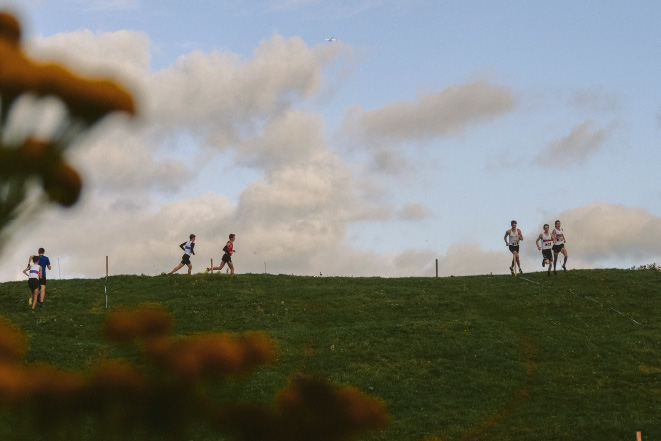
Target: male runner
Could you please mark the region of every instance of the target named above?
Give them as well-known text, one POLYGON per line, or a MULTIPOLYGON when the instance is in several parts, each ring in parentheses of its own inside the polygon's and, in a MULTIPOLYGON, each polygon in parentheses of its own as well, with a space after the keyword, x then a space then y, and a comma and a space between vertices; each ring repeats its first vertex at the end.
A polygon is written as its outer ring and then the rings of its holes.
POLYGON ((542 268, 548 263, 548 270, 547 274, 550 278, 550 274, 553 260, 552 251, 553 241, 551 233, 549 231, 549 224, 544 224, 543 229, 545 230, 537 237, 536 244, 539 250, 541 250, 543 255, 542 264, 542 268), (542 242, 542 246, 540 246, 540 239, 542 242))
POLYGON ((47 279, 46 276, 46 268, 51 271, 51 265, 50 261, 48 257, 44 255, 45 251, 44 248, 38 248, 38 254, 39 264, 42 268, 40 280, 40 297, 39 301, 40 303, 39 307, 43 308, 43 305, 45 296, 47 279))
POLYGON ((553 250, 554 256, 554 260, 553 264, 554 274, 557 275, 556 266, 558 258, 558 254, 561 253, 564 255, 564 260, 562 265, 562 269, 566 272, 566 264, 568 257, 567 251, 565 247, 566 239, 560 220, 555 220, 555 227, 552 233, 552 237, 554 241, 553 250))
POLYGON ((233 244, 235 240, 235 234, 230 234, 229 239, 224 248, 223 247, 224 254, 222 257, 220 266, 216 267, 208 268, 206 269, 205 273, 207 273, 211 270, 222 270, 226 263, 231 270, 231 274, 234 274, 234 267, 231 258, 232 254, 236 251, 233 247, 233 244))
POLYGON ((181 263, 170 272, 170 275, 177 271, 185 265, 189 266, 188 267, 188 274, 190 275, 192 271, 192 265, 190 261, 190 256, 195 254, 194 249, 196 235, 192 234, 188 237, 191 239, 179 245, 184 250, 184 254, 182 257, 181 263))
POLYGON ((513 255, 512 262, 510 269, 511 273, 514 274, 514 267, 515 261, 519 268, 519 273, 523 273, 521 267, 519 256, 519 241, 523 241, 523 237, 520 229, 517 228, 517 223, 515 220, 511 220, 511 229, 506 231, 504 238, 506 244, 509 248, 513 255))

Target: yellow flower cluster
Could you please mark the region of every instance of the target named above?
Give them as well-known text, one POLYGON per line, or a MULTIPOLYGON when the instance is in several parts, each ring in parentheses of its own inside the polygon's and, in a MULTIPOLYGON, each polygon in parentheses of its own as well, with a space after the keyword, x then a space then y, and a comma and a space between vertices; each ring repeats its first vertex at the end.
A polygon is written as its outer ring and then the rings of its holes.
POLYGON ((173 319, 165 309, 157 305, 147 305, 137 309, 121 308, 110 312, 103 326, 103 334, 108 340, 123 343, 140 343, 145 358, 152 366, 157 367, 166 375, 179 381, 192 382, 211 379, 218 379, 243 375, 258 366, 275 362, 277 358, 276 346, 264 332, 249 332, 242 335, 236 335, 229 333, 202 333, 182 338, 176 338, 170 335, 173 328, 173 319))
POLYGON ((232 435, 235 439, 249 441, 324 441, 353 440, 367 431, 384 429, 389 423, 389 416, 385 402, 366 395, 356 388, 345 386, 335 386, 322 379, 309 376, 299 376, 276 395, 273 406, 269 406, 252 403, 236 403, 225 408, 217 417, 217 425, 232 435))
POLYGON ((82 185, 80 176, 76 170, 64 161, 63 153, 81 134, 109 113, 119 111, 135 115, 135 107, 132 96, 121 86, 107 79, 85 78, 56 63, 40 63, 30 60, 20 48, 21 32, 20 24, 11 14, 0 12, 0 196, 0 229, 15 216, 14 211, 26 197, 28 181, 34 177, 40 178, 44 191, 51 201, 67 207, 72 205, 78 200, 82 185), (33 134, 27 133, 23 138, 15 139, 5 136, 10 130, 10 116, 19 98, 24 96, 39 97, 54 97, 61 100, 69 114, 62 119, 51 139, 39 139, 33 134))
POLYGON ((355 387, 347 386, 335 386, 322 379, 307 377, 302 377, 280 392, 275 396, 277 429, 280 435, 277 439, 294 441, 314 439, 318 441, 329 441, 343 439, 352 439, 366 431, 384 429, 389 424, 389 417, 385 403, 381 400, 367 396, 355 387))
POLYGON ((18 439, 30 439, 38 434, 44 438, 87 439, 89 434, 102 439, 189 439, 192 432, 201 426, 240 441, 338 441, 354 439, 366 431, 384 429, 390 421, 386 406, 382 401, 368 396, 354 387, 333 385, 325 380, 300 374, 274 397, 272 404, 224 399, 209 393, 211 381, 225 380, 246 374, 258 366, 275 362, 277 354, 274 342, 263 332, 250 332, 239 335, 227 333, 205 333, 179 338, 172 336, 173 320, 170 314, 160 306, 148 305, 132 309, 116 309, 109 314, 103 326, 103 334, 110 340, 124 344, 132 342, 139 348, 144 360, 108 359, 98 362, 86 372, 68 372, 45 363, 25 364, 26 340, 20 329, 0 317, 0 418, 12 418, 23 423, 16 433, 18 439))
POLYGON ((109 341, 121 343, 130 343, 138 341, 155 339, 169 335, 172 331, 174 326, 174 320, 169 312, 159 305, 144 305, 139 309, 122 308, 118 308, 111 310, 110 314, 106 319, 103 325, 102 332, 105 338, 109 341))

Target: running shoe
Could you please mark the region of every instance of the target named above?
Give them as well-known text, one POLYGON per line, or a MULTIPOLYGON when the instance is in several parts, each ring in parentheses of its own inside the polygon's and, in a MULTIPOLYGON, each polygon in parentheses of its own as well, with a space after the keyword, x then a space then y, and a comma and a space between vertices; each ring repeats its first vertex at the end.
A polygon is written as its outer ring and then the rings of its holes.
POLYGON ((543 259, 542 262, 542 267, 546 267, 545 266, 546 259, 543 259))
POLYGON ((513 267, 508 268, 510 269, 512 276, 514 274, 514 270, 513 267))
POLYGON ((519 267, 519 274, 523 274, 523 272, 519 267))
POLYGON ((564 264, 562 267, 562 268, 566 273, 567 270, 565 266, 564 264))
POLYGON ((205 274, 209 273, 209 268, 206 268, 205 273, 205 274))

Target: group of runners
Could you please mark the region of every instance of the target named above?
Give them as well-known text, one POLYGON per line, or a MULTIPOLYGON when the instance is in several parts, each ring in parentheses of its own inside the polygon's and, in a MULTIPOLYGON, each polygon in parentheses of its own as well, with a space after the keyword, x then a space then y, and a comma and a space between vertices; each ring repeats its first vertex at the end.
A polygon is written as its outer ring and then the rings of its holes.
MULTIPOLYGON (((556 220, 553 231, 549 232, 550 227, 549 224, 544 224, 542 233, 540 233, 536 241, 537 248, 542 251, 542 267, 548 266, 547 275, 550 276, 552 269, 555 275, 557 275, 556 269, 559 253, 565 257, 561 267, 563 271, 567 271, 566 265, 568 257, 567 251, 565 247, 566 239, 560 220, 556 220)), ((512 254, 512 263, 510 267, 510 272, 514 275, 518 265, 518 272, 523 273, 520 262, 519 253, 519 242, 523 240, 523 236, 520 229, 517 228, 517 222, 512 220, 510 229, 505 232, 504 240, 509 249, 512 254)))
MULTIPOLYGON (((31 294, 28 302, 33 312, 38 303, 40 308, 44 308, 44 301, 47 281, 46 270, 51 270, 51 264, 49 258, 44 255, 45 251, 44 248, 39 248, 38 255, 31 255, 27 266, 23 272, 28 278, 28 285, 31 294)), ((179 245, 184 252, 180 264, 173 269, 170 274, 174 273, 184 266, 188 266, 188 274, 192 273, 192 264, 190 260, 191 255, 195 254, 194 249, 196 236, 192 233, 187 241, 179 245)), ((222 270, 226 264, 234 275, 234 266, 232 262, 232 254, 236 251, 233 246, 235 239, 235 234, 230 234, 229 239, 223 249, 224 253, 221 260, 221 264, 217 267, 206 268, 205 273, 215 270, 222 270)))
MULTIPOLYGON (((188 274, 192 274, 192 264, 190 260, 191 255, 195 255, 194 249, 196 236, 190 233, 189 240, 180 244, 180 248, 184 251, 180 264, 173 269, 170 273, 171 274, 175 273, 184 266, 188 266, 188 274)), ((215 270, 222 270, 227 263, 232 275, 234 273, 234 266, 232 262, 232 256, 235 251, 233 247, 233 244, 235 240, 235 234, 230 234, 229 239, 223 249, 224 254, 221 259, 221 264, 217 267, 206 268, 205 273, 215 270)))
MULTIPOLYGON (((548 274, 550 277, 551 269, 557 275, 556 267, 559 254, 563 254, 564 258, 562 268, 565 272, 568 255, 565 247, 566 239, 560 221, 556 219, 553 231, 549 233, 549 225, 545 224, 536 241, 537 248, 542 251, 542 267, 548 265, 548 274)), ((44 248, 39 248, 38 255, 31 256, 27 267, 23 272, 28 278, 28 285, 31 292, 30 305, 33 311, 37 304, 43 308, 46 288, 46 269, 51 269, 50 259, 44 255, 44 248)), ((514 275, 516 267, 521 274, 522 272, 519 255, 519 242, 523 240, 521 230, 517 228, 517 222, 512 220, 510 229, 506 231, 504 238, 506 244, 513 255, 510 270, 514 275)), ((196 235, 191 233, 188 240, 179 245, 184 252, 181 262, 169 273, 172 274, 187 265, 189 276, 192 272, 191 255, 195 255, 194 251, 196 235)), ((216 270, 221 270, 227 265, 233 275, 234 273, 234 266, 232 262, 232 256, 235 251, 234 246, 235 234, 230 234, 229 239, 223 249, 223 253, 220 266, 206 268, 205 273, 216 270)))

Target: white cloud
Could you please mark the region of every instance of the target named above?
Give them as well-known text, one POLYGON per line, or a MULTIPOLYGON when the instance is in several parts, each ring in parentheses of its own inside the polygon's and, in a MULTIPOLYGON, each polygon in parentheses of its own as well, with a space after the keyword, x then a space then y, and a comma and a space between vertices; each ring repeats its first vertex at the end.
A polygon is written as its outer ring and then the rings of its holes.
POLYGON ((390 103, 378 110, 364 110, 358 106, 354 108, 345 123, 353 134, 361 135, 364 140, 400 143, 410 141, 426 141, 440 136, 462 132, 469 126, 494 119, 505 114, 514 108, 517 100, 508 87, 495 85, 481 81, 458 86, 451 86, 437 93, 420 96, 414 101, 390 103))
POLYGON ((493 120, 506 114, 515 108, 518 100, 508 87, 480 81, 472 83, 448 87, 436 93, 422 95, 413 101, 404 101, 389 103, 377 110, 366 110, 357 105, 350 108, 343 122, 342 132, 351 149, 360 152, 366 151, 370 154, 369 167, 371 171, 399 177, 409 176, 417 167, 411 161, 404 149, 412 143, 424 146, 435 138, 462 133, 472 126, 493 120))
POLYGON ((460 275, 502 274, 506 272, 511 260, 511 254, 507 251, 492 251, 486 250, 479 245, 474 243, 465 243, 463 244, 454 244, 448 249, 445 255, 439 258, 439 275, 443 276, 460 275))
POLYGON ((323 120, 318 116, 309 115, 302 112, 290 110, 276 115, 265 124, 264 133, 241 142, 235 150, 240 163, 253 167, 261 168, 268 171, 291 167, 296 164, 304 164, 311 160, 317 155, 328 149, 322 136, 323 120))
POLYGON ((622 259, 634 260, 640 263, 648 263, 661 261, 661 217, 655 216, 646 210, 601 202, 594 202, 586 206, 565 211, 558 216, 566 233, 568 240, 567 247, 569 252, 591 262, 622 259))
POLYGON ((614 112, 620 108, 620 103, 618 98, 616 95, 605 92, 600 88, 595 89, 583 89, 574 91, 571 96, 569 102, 572 106, 579 110, 587 112, 614 112))
POLYGON ((89 178, 88 182, 93 184, 99 197, 127 199, 146 196, 153 189, 164 192, 178 191, 192 175, 193 171, 189 167, 173 159, 161 159, 158 155, 158 147, 153 145, 154 140, 142 132, 140 128, 123 121, 123 127, 104 127, 103 134, 86 139, 85 147, 77 151, 76 162, 89 178))
POLYGON ((401 208, 397 214, 398 219, 402 220, 413 221, 421 220, 427 218, 430 214, 429 212, 423 205, 415 203, 407 203, 401 208))
POLYGON ((585 121, 585 122, 572 128, 570 134, 565 137, 550 143, 547 146, 535 159, 536 164, 544 167, 565 168, 570 168, 584 163, 601 150, 610 133, 610 128, 594 129, 595 121, 585 121))
POLYGON ((236 140, 243 134, 241 129, 283 110, 289 109, 295 103, 311 97, 322 88, 322 69, 333 61, 341 50, 341 46, 332 46, 321 45, 311 49, 298 37, 287 39, 276 35, 269 41, 261 43, 254 53, 252 60, 245 61, 239 55, 216 52, 208 54, 196 52, 180 57, 174 66, 158 72, 152 77, 149 104, 149 112, 160 125, 168 128, 185 126, 213 134, 213 139, 236 140), (231 136, 216 134, 228 130, 232 131, 231 136))

